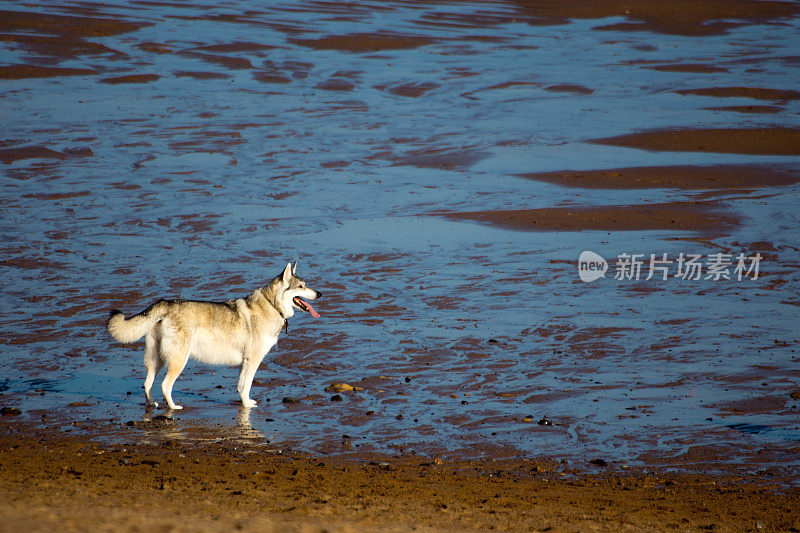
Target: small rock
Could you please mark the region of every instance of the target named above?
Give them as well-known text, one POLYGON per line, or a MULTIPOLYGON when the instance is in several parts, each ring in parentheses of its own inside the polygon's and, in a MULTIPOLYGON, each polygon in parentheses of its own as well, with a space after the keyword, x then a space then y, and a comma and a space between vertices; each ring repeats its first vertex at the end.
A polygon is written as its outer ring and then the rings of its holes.
POLYGON ((469 403, 468 401, 464 400, 462 400, 461 403, 461 405, 468 405, 469 403))
POLYGON ((397 421, 398 420, 403 420, 404 418, 405 417, 401 414, 399 414, 395 417, 397 421))
POLYGON ((796 391, 793 391, 790 395, 791 398, 796 399, 800 399, 800 390, 796 391))
POLYGON ((324 389, 328 392, 358 392, 365 390, 361 387, 355 386, 343 382, 341 383, 334 383, 324 389))
POLYGON ((294 404, 299 403, 299 401, 293 398, 288 397, 284 397, 282 400, 282 403, 287 404, 294 404))
POLYGON ((537 424, 543 426, 552 426, 553 424, 551 421, 546 419, 546 417, 538 421, 537 424))
POLYGON ((365 412, 366 416, 371 416, 375 415, 375 411, 374 410, 370 410, 365 412))
POLYGON ((343 401, 342 395, 336 394, 330 398, 330 401, 339 402, 343 401))
POLYGON ((604 467, 608 466, 608 463, 604 460, 600 458, 596 458, 589 461, 589 463, 594 465, 597 466, 604 467))
POLYGON ((404 380, 406 383, 410 383, 411 382, 411 378, 407 376, 404 379, 404 380))
POLYGON ((5 416, 3 417, 13 416, 17 416, 22 414, 21 410, 15 407, 11 407, 5 406, 7 407, 2 407, 0 410, 0 415, 5 416))

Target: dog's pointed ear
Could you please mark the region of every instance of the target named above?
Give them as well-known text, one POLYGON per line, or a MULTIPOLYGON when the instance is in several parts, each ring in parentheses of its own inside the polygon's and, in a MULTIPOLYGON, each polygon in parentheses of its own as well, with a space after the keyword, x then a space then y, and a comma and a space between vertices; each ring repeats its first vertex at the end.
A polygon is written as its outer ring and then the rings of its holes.
POLYGON ((291 263, 287 263, 287 265, 282 274, 282 278, 283 282, 288 284, 292 278, 293 276, 291 263))
POLYGON ((292 267, 292 275, 296 275, 297 263, 297 261, 295 261, 292 267))

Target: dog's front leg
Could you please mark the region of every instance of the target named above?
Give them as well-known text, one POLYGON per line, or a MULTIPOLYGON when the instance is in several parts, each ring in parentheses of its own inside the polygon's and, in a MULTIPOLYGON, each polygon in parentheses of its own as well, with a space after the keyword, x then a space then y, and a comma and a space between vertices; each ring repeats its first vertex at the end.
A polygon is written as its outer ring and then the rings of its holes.
POLYGON ((263 355, 250 355, 244 359, 240 370, 240 374, 237 388, 242 404, 246 408, 251 408, 256 406, 258 403, 250 398, 250 392, 255 373, 266 354, 265 352, 263 355))

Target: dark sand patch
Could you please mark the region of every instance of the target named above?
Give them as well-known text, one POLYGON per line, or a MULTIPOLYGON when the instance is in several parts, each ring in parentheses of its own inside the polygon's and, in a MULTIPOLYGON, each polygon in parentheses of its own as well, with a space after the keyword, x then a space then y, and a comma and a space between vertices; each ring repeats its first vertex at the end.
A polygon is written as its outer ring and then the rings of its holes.
POLYGON ((226 55, 203 53, 195 51, 190 50, 180 52, 179 55, 186 57, 199 59, 207 63, 224 67, 233 70, 239 70, 252 69, 253 67, 252 63, 246 58, 231 57, 226 55))
POLYGON ((466 92, 461 94, 460 96, 473 99, 476 99, 475 96, 478 93, 488 91, 500 90, 513 87, 527 86, 528 87, 540 87, 541 84, 530 82, 510 81, 471 91, 466 92))
POLYGON ((252 75, 255 80, 264 83, 268 83, 287 84, 292 82, 292 79, 280 74, 273 71, 269 71, 257 70, 258 71, 253 71, 252 75))
POLYGON ((123 53, 100 44, 69 36, 53 36, 31 35, 3 34, 0 37, 0 42, 13 42, 26 49, 39 55, 62 59, 86 55, 95 57, 108 54, 112 58, 128 57, 123 53))
POLYGON ((144 42, 137 45, 136 44, 136 48, 149 53, 166 54, 173 53, 173 49, 168 45, 160 43, 154 42, 144 42))
POLYGON ((753 105, 751 106, 724 106, 701 108, 707 110, 733 112, 759 114, 776 114, 782 112, 783 108, 778 106, 758 105, 753 105))
POLYGON ((247 52, 259 52, 276 49, 276 46, 266 45, 258 43, 248 42, 234 42, 228 43, 202 46, 194 48, 194 50, 216 53, 247 52))
POLYGON ((38 193, 26 194, 22 196, 25 198, 33 198, 39 200, 48 200, 52 201, 75 198, 83 197, 91 195, 91 191, 75 191, 77 192, 63 193, 38 193))
POLYGON ((222 73, 215 72, 195 71, 176 71, 172 74, 177 77, 187 77, 199 80, 224 79, 228 79, 232 76, 222 73))
POLYGON ((736 414, 761 414, 773 411, 781 411, 787 409, 787 398, 780 396, 761 396, 759 397, 749 398, 740 400, 725 402, 717 405, 720 411, 736 414))
POLYGON ((133 75, 127 75, 123 76, 106 78, 99 80, 102 83, 115 85, 118 84, 129 84, 133 83, 140 84, 149 83, 160 79, 160 75, 150 74, 135 74, 133 75))
POLYGON ((422 168, 449 170, 465 170, 475 163, 487 157, 490 154, 483 152, 469 149, 457 150, 441 150, 428 149, 424 150, 416 150, 400 156, 387 157, 396 166, 414 166, 422 168))
POLYGON ((592 189, 684 189, 692 190, 715 189, 747 189, 760 187, 784 186, 800 182, 800 170, 781 167, 742 165, 718 165, 716 166, 662 166, 619 168, 603 170, 572 171, 520 174, 521 177, 568 187, 592 189))
POLYGON ((732 213, 722 211, 720 204, 709 202, 672 202, 644 205, 555 207, 549 208, 440 213, 433 214, 455 220, 469 220, 486 223, 508 229, 534 231, 630 231, 663 230, 711 232, 716 233, 725 232, 737 226, 740 218, 732 213))
POLYGON ((622 0, 607 0, 599 2, 594 0, 574 0, 567 2, 538 2, 530 0, 509 0, 520 12, 541 24, 567 23, 571 19, 597 19, 616 16, 625 17, 628 21, 598 28, 612 30, 641 31, 692 36, 715 35, 725 34, 729 28, 744 24, 760 23, 790 18, 800 13, 800 5, 794 2, 772 1, 754 2, 746 0, 679 0, 666 2, 661 0, 644 0, 633 2, 622 0))
POLYGON ((296 61, 287 61, 280 63, 268 60, 263 62, 263 67, 252 74, 255 80, 267 83, 291 83, 292 80, 299 80, 306 79, 314 66, 312 63, 296 61))
POLYGON ((712 73, 729 72, 726 68, 700 63, 678 63, 676 64, 664 64, 645 67, 646 68, 659 71, 670 72, 703 73, 712 73))
POLYGON ((750 87, 712 87, 714 88, 692 89, 679 90, 674 92, 683 95, 688 95, 707 96, 723 98, 728 97, 748 98, 780 102, 800 99, 800 91, 792 90, 784 90, 750 87))
POLYGON ((314 88, 330 91, 340 91, 347 92, 355 89, 355 84, 346 78, 338 77, 333 77, 314 86, 314 88))
POLYGON ((8 11, 0 11, 0 31, 12 31, 29 30, 39 33, 48 33, 58 35, 67 35, 89 37, 101 37, 112 36, 134 31, 151 24, 147 23, 127 21, 122 19, 59 15, 30 12, 8 11))
POLYGON ((511 13, 494 13, 487 11, 479 13, 466 13, 436 12, 432 11, 423 14, 414 24, 425 26, 462 29, 484 29, 489 26, 514 23, 519 21, 515 14, 511 13))
POLYGON ((340 160, 336 160, 332 161, 328 161, 319 164, 323 168, 329 169, 344 168, 352 164, 348 161, 340 160))
POLYGON ((290 43, 318 50, 335 50, 354 53, 410 49, 417 48, 437 41, 431 37, 406 35, 387 33, 354 33, 350 34, 329 36, 315 39, 288 38, 290 43))
POLYGON ((760 155, 800 155, 800 129, 777 127, 759 128, 681 129, 648 131, 588 141, 597 144, 625 147, 656 151, 703 152, 760 155))
POLYGON ((10 164, 16 161, 26 159, 36 159, 40 158, 47 159, 64 159, 68 156, 63 153, 53 150, 44 146, 26 146, 24 147, 0 149, 0 163, 10 164))
POLYGON ((0 67, 0 79, 10 80, 36 78, 43 78, 67 76, 81 76, 98 74, 98 71, 90 69, 74 68, 50 67, 22 64, 6 66, 0 67))
POLYGON ((575 94, 591 94, 595 91, 581 85, 573 84, 560 84, 551 86, 545 88, 545 90, 552 92, 563 92, 575 94))
POLYGON ((414 98, 419 97, 430 91, 440 87, 439 84, 428 82, 422 83, 411 82, 395 85, 381 85, 375 86, 376 89, 399 96, 414 98))

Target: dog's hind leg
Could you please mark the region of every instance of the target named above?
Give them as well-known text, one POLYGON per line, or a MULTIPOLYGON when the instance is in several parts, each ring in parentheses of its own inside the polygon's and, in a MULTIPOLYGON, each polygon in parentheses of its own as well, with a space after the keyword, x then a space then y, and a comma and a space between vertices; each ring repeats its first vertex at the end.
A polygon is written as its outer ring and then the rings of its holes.
POLYGON ((175 382, 187 363, 189 356, 189 350, 188 346, 176 345, 174 344, 168 347, 162 346, 162 350, 165 349, 170 350, 162 352, 167 369, 166 375, 162 383, 162 391, 167 402, 169 409, 175 410, 184 408, 180 405, 175 404, 172 398, 172 389, 175 382))
POLYGON ((146 337, 146 343, 144 359, 144 363, 147 373, 144 384, 144 388, 147 406, 158 407, 158 403, 153 400, 151 392, 155 378, 163 365, 154 333, 148 333, 146 337))

